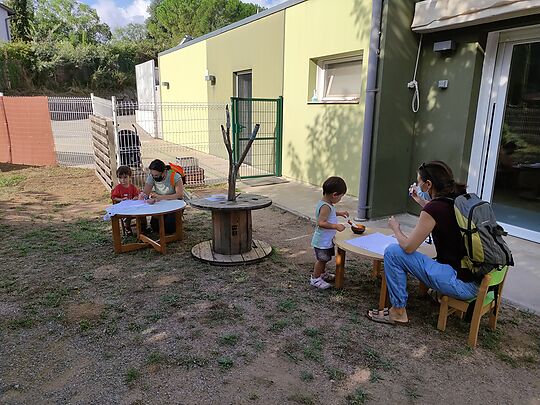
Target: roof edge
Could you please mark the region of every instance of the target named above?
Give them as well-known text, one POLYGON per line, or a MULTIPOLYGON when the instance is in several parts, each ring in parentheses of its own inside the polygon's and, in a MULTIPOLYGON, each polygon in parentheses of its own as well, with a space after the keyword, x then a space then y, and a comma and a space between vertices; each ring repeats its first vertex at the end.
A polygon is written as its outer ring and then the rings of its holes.
POLYGON ((8 13, 8 15, 15 15, 15 13, 12 9, 5 5, 1 3, 0 4, 0 8, 1 8, 5 9, 8 13))
POLYGON ((182 44, 158 53, 158 57, 171 53, 175 51, 203 41, 221 34, 263 18, 281 11, 308 0, 289 0, 285 2, 253 15, 224 27, 201 36, 182 44))

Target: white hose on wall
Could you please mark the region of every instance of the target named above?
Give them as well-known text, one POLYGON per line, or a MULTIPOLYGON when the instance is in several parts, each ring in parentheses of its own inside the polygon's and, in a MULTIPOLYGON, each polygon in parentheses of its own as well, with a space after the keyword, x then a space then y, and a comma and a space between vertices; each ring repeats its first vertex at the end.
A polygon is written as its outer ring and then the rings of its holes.
POLYGON ((418 65, 422 42, 423 34, 420 37, 415 66, 413 78, 407 85, 408 88, 413 89, 414 92, 411 104, 412 111, 415 113, 418 112, 420 104, 419 97, 419 91, 418 82, 416 79, 418 65))

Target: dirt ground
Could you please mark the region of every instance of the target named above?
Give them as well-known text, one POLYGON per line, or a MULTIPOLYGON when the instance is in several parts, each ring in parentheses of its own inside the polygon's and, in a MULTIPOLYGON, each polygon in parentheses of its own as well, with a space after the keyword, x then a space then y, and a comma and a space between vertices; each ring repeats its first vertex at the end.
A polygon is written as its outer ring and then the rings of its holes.
POLYGON ((254 212, 254 238, 269 242, 276 251, 262 263, 236 267, 214 267, 192 259, 190 247, 211 237, 210 214, 189 207, 185 212, 185 241, 169 244, 169 254, 163 256, 150 249, 115 255, 112 248, 110 224, 100 219, 108 202, 106 191, 90 170, 59 168, 22 168, 2 165, 0 185, 0 404, 68 403, 73 404, 280 404, 447 403, 540 404, 540 324, 537 316, 504 306, 496 333, 488 330, 486 319, 482 322, 477 349, 471 350, 466 347, 468 324, 452 317, 444 334, 436 329, 438 307, 428 299, 417 296, 417 285, 411 281, 409 307, 411 322, 408 327, 375 324, 363 316, 366 310, 377 305, 380 281, 370 279, 370 263, 350 257, 347 262, 346 287, 342 290, 317 291, 307 285, 314 258, 309 245, 313 226, 307 221, 273 207, 254 212))

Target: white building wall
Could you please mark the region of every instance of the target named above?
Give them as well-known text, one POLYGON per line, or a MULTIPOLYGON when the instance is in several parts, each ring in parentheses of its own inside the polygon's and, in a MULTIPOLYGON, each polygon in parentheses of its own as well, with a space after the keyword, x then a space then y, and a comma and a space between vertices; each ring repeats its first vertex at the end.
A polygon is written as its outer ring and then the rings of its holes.
POLYGON ((159 98, 157 93, 159 90, 159 86, 154 59, 135 66, 136 68, 136 80, 138 104, 138 108, 136 111, 136 120, 137 124, 153 137, 159 137, 159 130, 157 124, 157 117, 158 113, 157 108, 159 105, 159 98))
POLYGON ((9 28, 8 17, 8 13, 5 9, 1 8, 0 9, 0 41, 7 42, 11 41, 10 40, 9 28))

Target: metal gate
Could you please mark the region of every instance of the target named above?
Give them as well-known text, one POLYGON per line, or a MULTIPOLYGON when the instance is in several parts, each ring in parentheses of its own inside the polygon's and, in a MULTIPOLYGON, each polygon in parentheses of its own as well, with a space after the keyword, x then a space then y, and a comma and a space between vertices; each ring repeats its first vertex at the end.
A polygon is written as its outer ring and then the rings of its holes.
POLYGON ((48 101, 51 123, 55 145, 55 149, 58 163, 63 166, 74 166, 93 167, 94 161, 91 130, 89 115, 92 114, 92 103, 90 97, 48 97, 48 101))
POLYGON ((250 151, 240 169, 240 177, 245 178, 251 178, 275 176, 282 176, 282 140, 283 118, 283 98, 272 99, 256 98, 244 98, 232 97, 231 102, 233 141, 233 146, 236 162, 238 160, 250 136, 255 124, 260 124, 260 129, 250 151))

